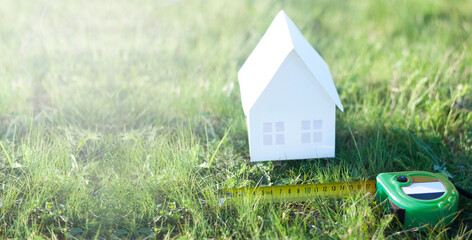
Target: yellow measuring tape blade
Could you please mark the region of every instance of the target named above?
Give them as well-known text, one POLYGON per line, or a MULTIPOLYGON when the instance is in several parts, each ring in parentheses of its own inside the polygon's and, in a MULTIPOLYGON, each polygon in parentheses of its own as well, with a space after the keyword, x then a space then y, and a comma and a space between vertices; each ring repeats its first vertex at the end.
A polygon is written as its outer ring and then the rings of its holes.
POLYGON ((281 202, 302 201, 306 201, 317 197, 336 198, 341 198, 346 197, 356 192, 369 192, 375 195, 376 189, 376 183, 375 179, 370 181, 345 182, 333 183, 305 184, 301 185, 268 186, 256 187, 236 188, 224 189, 224 190, 233 194, 232 201, 245 196, 254 196, 261 202, 281 202))

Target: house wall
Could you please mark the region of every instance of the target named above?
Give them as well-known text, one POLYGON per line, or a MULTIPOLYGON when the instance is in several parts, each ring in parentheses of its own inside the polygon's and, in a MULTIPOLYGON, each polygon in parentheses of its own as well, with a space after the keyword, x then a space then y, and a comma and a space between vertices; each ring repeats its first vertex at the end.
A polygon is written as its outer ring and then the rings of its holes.
POLYGON ((334 157, 335 131, 335 104, 311 73, 296 52, 291 52, 282 64, 273 78, 251 109, 248 115, 248 122, 250 149, 251 161, 261 161, 334 157))

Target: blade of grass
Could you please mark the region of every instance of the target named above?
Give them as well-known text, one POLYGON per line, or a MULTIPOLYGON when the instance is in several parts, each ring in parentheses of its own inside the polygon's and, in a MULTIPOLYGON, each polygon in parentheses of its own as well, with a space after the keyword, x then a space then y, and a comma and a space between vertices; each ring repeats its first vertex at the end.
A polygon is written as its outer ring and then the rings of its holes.
POLYGON ((211 165, 214 160, 216 155, 219 150, 219 149, 226 138, 228 134, 232 127, 232 124, 225 133, 221 140, 220 141, 217 147, 213 153, 208 163, 208 167, 211 167, 211 165))
POLYGON ((0 145, 3 151, 6 156, 8 161, 9 161, 10 167, 13 168, 13 163, 3 144, 4 143, 0 142, 0 145))

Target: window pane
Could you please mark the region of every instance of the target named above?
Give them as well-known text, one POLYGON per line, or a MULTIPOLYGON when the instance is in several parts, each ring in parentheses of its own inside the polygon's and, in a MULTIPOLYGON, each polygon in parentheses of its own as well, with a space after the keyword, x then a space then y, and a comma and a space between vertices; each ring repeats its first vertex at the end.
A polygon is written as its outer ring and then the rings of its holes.
POLYGON ((320 132, 314 132, 313 135, 313 142, 322 142, 322 133, 320 132))
POLYGON ((302 128, 300 129, 305 130, 310 130, 310 121, 302 121, 302 128))
POLYGON ((263 123, 263 131, 264 133, 268 133, 272 132, 272 123, 270 122, 267 122, 263 123))
POLYGON ((316 130, 322 129, 322 120, 314 120, 313 123, 313 129, 316 130))
POLYGON ((283 132, 284 130, 284 122, 276 122, 275 124, 275 128, 276 132, 283 132))
POLYGON ((301 136, 301 142, 304 143, 310 143, 311 141, 310 142, 311 138, 310 139, 311 134, 308 132, 306 133, 302 133, 301 136))
POLYGON ((276 144, 279 145, 283 145, 284 143, 284 134, 276 134, 276 144))
POLYGON ((263 137, 263 144, 266 145, 272 145, 272 134, 265 134, 263 137))

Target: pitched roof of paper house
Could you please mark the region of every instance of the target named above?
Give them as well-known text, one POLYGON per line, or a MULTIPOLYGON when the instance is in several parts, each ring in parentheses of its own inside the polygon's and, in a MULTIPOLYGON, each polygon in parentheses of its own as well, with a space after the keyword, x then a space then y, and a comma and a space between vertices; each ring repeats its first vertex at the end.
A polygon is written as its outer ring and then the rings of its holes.
POLYGON ((320 84, 331 99, 338 107, 343 112, 343 108, 328 66, 319 54, 303 36, 290 18, 286 15, 284 11, 280 11, 277 15, 264 35, 241 68, 238 73, 243 109, 246 116, 254 104, 269 84, 271 80, 288 55, 293 51, 300 57, 314 77, 320 84))

